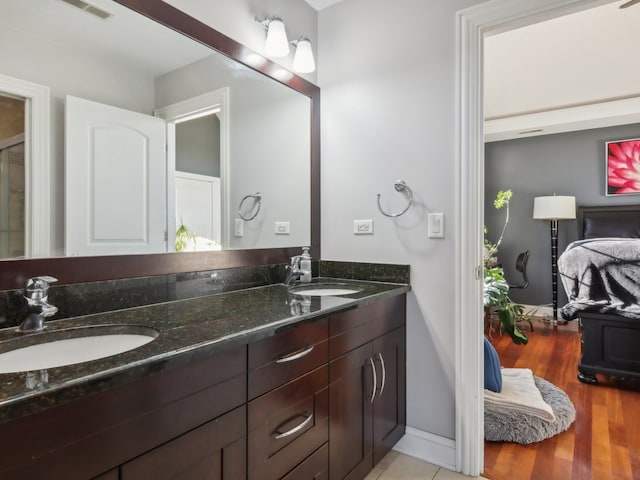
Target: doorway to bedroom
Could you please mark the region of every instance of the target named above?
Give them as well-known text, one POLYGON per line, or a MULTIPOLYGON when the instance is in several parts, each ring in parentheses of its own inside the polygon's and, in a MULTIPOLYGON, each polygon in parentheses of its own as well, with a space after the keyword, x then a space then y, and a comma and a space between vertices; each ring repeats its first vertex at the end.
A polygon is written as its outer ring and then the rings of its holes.
MULTIPOLYGON (((554 325, 548 321, 551 316, 551 254, 549 244, 549 223, 532 219, 533 197, 545 195, 573 195, 579 205, 607 205, 631 203, 628 198, 610 198, 605 195, 604 141, 640 137, 639 92, 635 84, 607 80, 609 74, 601 67, 640 39, 630 40, 624 26, 640 22, 640 7, 619 9, 626 2, 616 1, 535 24, 486 38, 484 62, 485 78, 485 117, 489 122, 484 164, 484 223, 488 228, 490 240, 495 242, 504 224, 505 211, 493 208, 493 202, 499 190, 512 190, 509 222, 497 257, 511 283, 521 283, 522 277, 515 267, 519 252, 530 251, 527 288, 511 292, 513 300, 530 308, 538 308, 531 333, 529 325, 521 324, 530 341, 526 346, 515 346, 508 336, 493 333, 492 342, 498 351, 503 366, 531 369, 535 374, 559 386, 571 397, 577 411, 576 423, 567 432, 528 447, 510 443, 486 443, 484 453, 485 475, 494 480, 539 478, 638 478, 640 466, 631 453, 640 449, 640 437, 629 427, 640 414, 636 405, 640 390, 636 385, 610 381, 602 389, 578 383, 576 376, 580 353, 580 337, 577 323, 554 325), (595 46, 589 46, 578 32, 584 26, 595 46), (615 108, 627 109, 624 118, 610 119, 615 108), (599 53, 605 54, 605 62, 597 62, 599 53), (601 85, 610 89, 605 92, 597 91, 601 85)), ((560 222, 559 253, 578 236, 576 221, 560 222)), ((558 306, 565 305, 567 296, 558 284, 558 306)))

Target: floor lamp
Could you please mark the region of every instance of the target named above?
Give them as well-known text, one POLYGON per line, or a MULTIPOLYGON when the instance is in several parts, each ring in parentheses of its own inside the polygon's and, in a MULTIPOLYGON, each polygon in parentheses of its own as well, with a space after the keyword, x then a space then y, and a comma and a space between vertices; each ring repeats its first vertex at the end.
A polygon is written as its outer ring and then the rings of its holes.
POLYGON ((557 265, 557 256, 558 220, 567 220, 576 218, 575 196, 558 196, 554 195, 550 196, 535 197, 534 201, 533 218, 539 220, 549 220, 551 227, 551 253, 552 275, 553 315, 553 320, 557 322, 557 286, 558 282, 557 265))

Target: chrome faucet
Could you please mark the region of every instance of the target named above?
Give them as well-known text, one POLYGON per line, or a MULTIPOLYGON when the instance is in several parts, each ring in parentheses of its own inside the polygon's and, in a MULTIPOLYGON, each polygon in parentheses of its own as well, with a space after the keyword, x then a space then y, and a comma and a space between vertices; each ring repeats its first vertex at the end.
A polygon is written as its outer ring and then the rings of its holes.
POLYGON ((304 275, 305 271, 300 268, 300 264, 302 256, 299 255, 291 257, 291 263, 287 267, 287 273, 284 284, 288 287, 296 280, 298 280, 304 275))
POLYGON ((56 278, 49 276, 41 276, 28 279, 23 292, 23 296, 27 303, 27 313, 25 318, 18 328, 19 332, 30 332, 39 331, 45 328, 44 322, 46 318, 53 316, 58 310, 58 308, 48 303, 48 294, 49 284, 57 281, 56 278))

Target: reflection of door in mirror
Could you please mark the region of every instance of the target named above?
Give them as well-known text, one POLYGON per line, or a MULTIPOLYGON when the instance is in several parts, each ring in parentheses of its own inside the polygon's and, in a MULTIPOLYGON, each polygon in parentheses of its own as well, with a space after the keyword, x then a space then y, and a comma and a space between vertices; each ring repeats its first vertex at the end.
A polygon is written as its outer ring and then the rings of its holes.
POLYGON ((66 96, 65 129, 65 242, 67 255, 95 255, 125 253, 162 253, 167 251, 166 160, 165 122, 159 118, 74 97, 66 96))
POLYGON ((25 134, 25 101, 21 98, 15 98, 0 94, 0 258, 10 258, 23 257, 25 253, 25 146, 24 142, 25 134))
POLYGON ((169 212, 175 212, 175 231, 169 230, 168 243, 170 250, 187 251, 220 250, 229 247, 228 207, 229 137, 228 109, 229 101, 229 88, 222 88, 177 102, 155 110, 155 115, 167 121, 168 205, 169 212))
POLYGON ((184 234, 180 242, 176 239, 176 251, 201 251, 221 249, 221 200, 220 177, 220 121, 216 112, 177 122, 175 126, 175 158, 176 232, 180 231, 184 234))

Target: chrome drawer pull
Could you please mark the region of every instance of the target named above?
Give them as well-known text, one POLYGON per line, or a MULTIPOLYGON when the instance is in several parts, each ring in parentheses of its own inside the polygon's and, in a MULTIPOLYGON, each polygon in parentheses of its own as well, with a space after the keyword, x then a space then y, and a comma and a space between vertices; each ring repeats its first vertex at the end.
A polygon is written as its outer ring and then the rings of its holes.
POLYGON ((370 403, 373 403, 375 396, 377 385, 377 380, 376 369, 372 358, 369 358, 369 361, 372 368, 373 383, 372 388, 372 394, 370 399, 370 403))
POLYGON ((285 432, 275 434, 274 437, 276 439, 281 439, 296 433, 306 427, 313 419, 313 414, 310 414, 303 422, 291 429, 285 432))
POLYGON ((381 364, 382 369, 382 373, 381 386, 378 396, 381 396, 384 390, 386 382, 386 372, 385 363, 383 357, 381 353, 377 353, 381 364))
POLYGON ((314 349, 314 345, 309 346, 305 348, 305 347, 299 350, 286 355, 276 360, 276 363, 284 363, 299 359, 307 355, 314 349))

